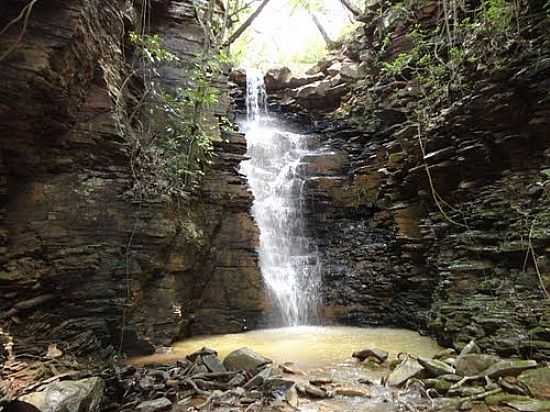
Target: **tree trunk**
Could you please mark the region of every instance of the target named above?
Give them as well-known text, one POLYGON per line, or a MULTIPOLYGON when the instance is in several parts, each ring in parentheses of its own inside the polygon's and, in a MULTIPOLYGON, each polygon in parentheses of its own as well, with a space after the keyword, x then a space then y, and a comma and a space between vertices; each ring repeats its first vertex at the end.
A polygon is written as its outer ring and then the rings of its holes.
POLYGON ((330 37, 327 32, 322 25, 317 17, 313 12, 309 11, 308 12, 312 19, 315 25, 321 34, 326 44, 329 49, 334 43, 334 42, 330 37))
POLYGON ((261 4, 258 7, 246 20, 229 38, 225 43, 225 47, 231 44, 239 38, 244 32, 248 28, 269 2, 271 0, 263 0, 261 4))
POLYGON ((340 1, 345 8, 351 12, 354 16, 358 16, 362 14, 360 9, 353 5, 350 0, 340 0, 340 1))

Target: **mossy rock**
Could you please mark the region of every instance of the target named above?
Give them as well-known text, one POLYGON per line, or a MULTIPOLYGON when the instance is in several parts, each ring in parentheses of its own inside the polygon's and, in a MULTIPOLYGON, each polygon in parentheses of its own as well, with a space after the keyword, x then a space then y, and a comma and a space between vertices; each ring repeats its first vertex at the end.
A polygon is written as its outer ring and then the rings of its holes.
POLYGON ((484 399, 487 405, 492 406, 502 405, 506 402, 515 401, 526 401, 532 399, 527 396, 510 394, 505 392, 502 392, 497 394, 488 396, 484 399))
POLYGON ((550 368, 539 368, 537 369, 529 370, 522 373, 518 378, 519 381, 527 387, 532 396, 538 399, 546 400, 550 400, 550 368))

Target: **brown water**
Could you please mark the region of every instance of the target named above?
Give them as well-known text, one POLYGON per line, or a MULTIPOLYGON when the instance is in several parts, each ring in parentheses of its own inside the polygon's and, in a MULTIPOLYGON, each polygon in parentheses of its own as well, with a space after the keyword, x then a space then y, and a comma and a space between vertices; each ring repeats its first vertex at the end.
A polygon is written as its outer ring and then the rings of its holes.
MULTIPOLYGON (((351 357, 353 352, 365 348, 380 348, 390 353, 390 360, 402 352, 430 357, 442 349, 433 340, 410 330, 387 328, 366 328, 335 326, 322 327, 318 326, 285 327, 284 328, 259 330, 242 333, 191 338, 174 344, 167 353, 160 353, 150 356, 130 359, 130 363, 137 365, 156 363, 171 363, 203 347, 208 347, 216 350, 221 358, 234 350, 245 346, 273 360, 276 364, 291 363, 293 368, 304 372, 304 376, 289 374, 289 378, 299 381, 306 381, 312 377, 323 377, 332 379, 337 386, 365 389, 365 385, 360 384, 358 380, 366 378, 376 381, 390 372, 387 365, 374 368, 359 362, 351 357)), ((331 399, 320 401, 301 401, 300 412, 324 412, 328 411, 349 412, 394 412, 400 410, 396 401, 396 391, 386 389, 379 385, 371 385, 367 387, 372 396, 371 398, 337 396, 331 399)), ((415 403, 415 396, 405 395, 411 402, 415 403)))
POLYGON ((131 363, 139 365, 154 363, 162 363, 173 362, 203 347, 208 347, 216 350, 221 358, 230 352, 241 347, 248 347, 278 363, 292 362, 297 366, 304 368, 326 367, 350 360, 352 352, 366 348, 379 348, 388 352, 394 357, 400 352, 404 352, 427 356, 432 356, 441 349, 433 340, 410 330, 387 328, 367 328, 336 326, 302 326, 273 329, 256 330, 244 333, 197 337, 175 343, 167 353, 160 353, 145 357, 131 359, 131 363))

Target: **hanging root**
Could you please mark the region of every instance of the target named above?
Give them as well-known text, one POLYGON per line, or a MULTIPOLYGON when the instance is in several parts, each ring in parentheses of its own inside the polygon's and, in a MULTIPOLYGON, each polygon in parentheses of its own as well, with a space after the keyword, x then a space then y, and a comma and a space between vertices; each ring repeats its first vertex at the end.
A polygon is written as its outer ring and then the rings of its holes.
POLYGON ((18 22, 23 18, 23 26, 21 31, 18 37, 11 47, 8 48, 0 57, 0 63, 11 54, 20 44, 27 29, 30 16, 33 7, 38 0, 33 0, 23 8, 18 16, 7 24, 0 32, 0 36, 4 34, 10 27, 18 22))

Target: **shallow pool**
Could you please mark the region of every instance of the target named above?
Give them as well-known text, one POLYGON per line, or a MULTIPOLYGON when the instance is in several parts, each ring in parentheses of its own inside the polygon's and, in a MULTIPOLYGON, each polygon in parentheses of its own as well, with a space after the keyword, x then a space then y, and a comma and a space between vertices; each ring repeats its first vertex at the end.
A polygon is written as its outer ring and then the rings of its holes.
POLYGON ((216 350, 221 358, 230 352, 241 347, 248 347, 278 363, 292 362, 299 367, 306 368, 325 367, 349 361, 353 352, 365 348, 379 348, 388 352, 394 357, 400 352, 404 352, 427 356, 432 356, 441 349, 436 342, 413 331, 403 329, 385 328, 368 328, 337 326, 301 326, 272 329, 256 330, 243 333, 197 337, 177 342, 165 353, 160 353, 149 356, 130 359, 131 363, 137 365, 173 362, 203 347, 208 347, 216 350))

